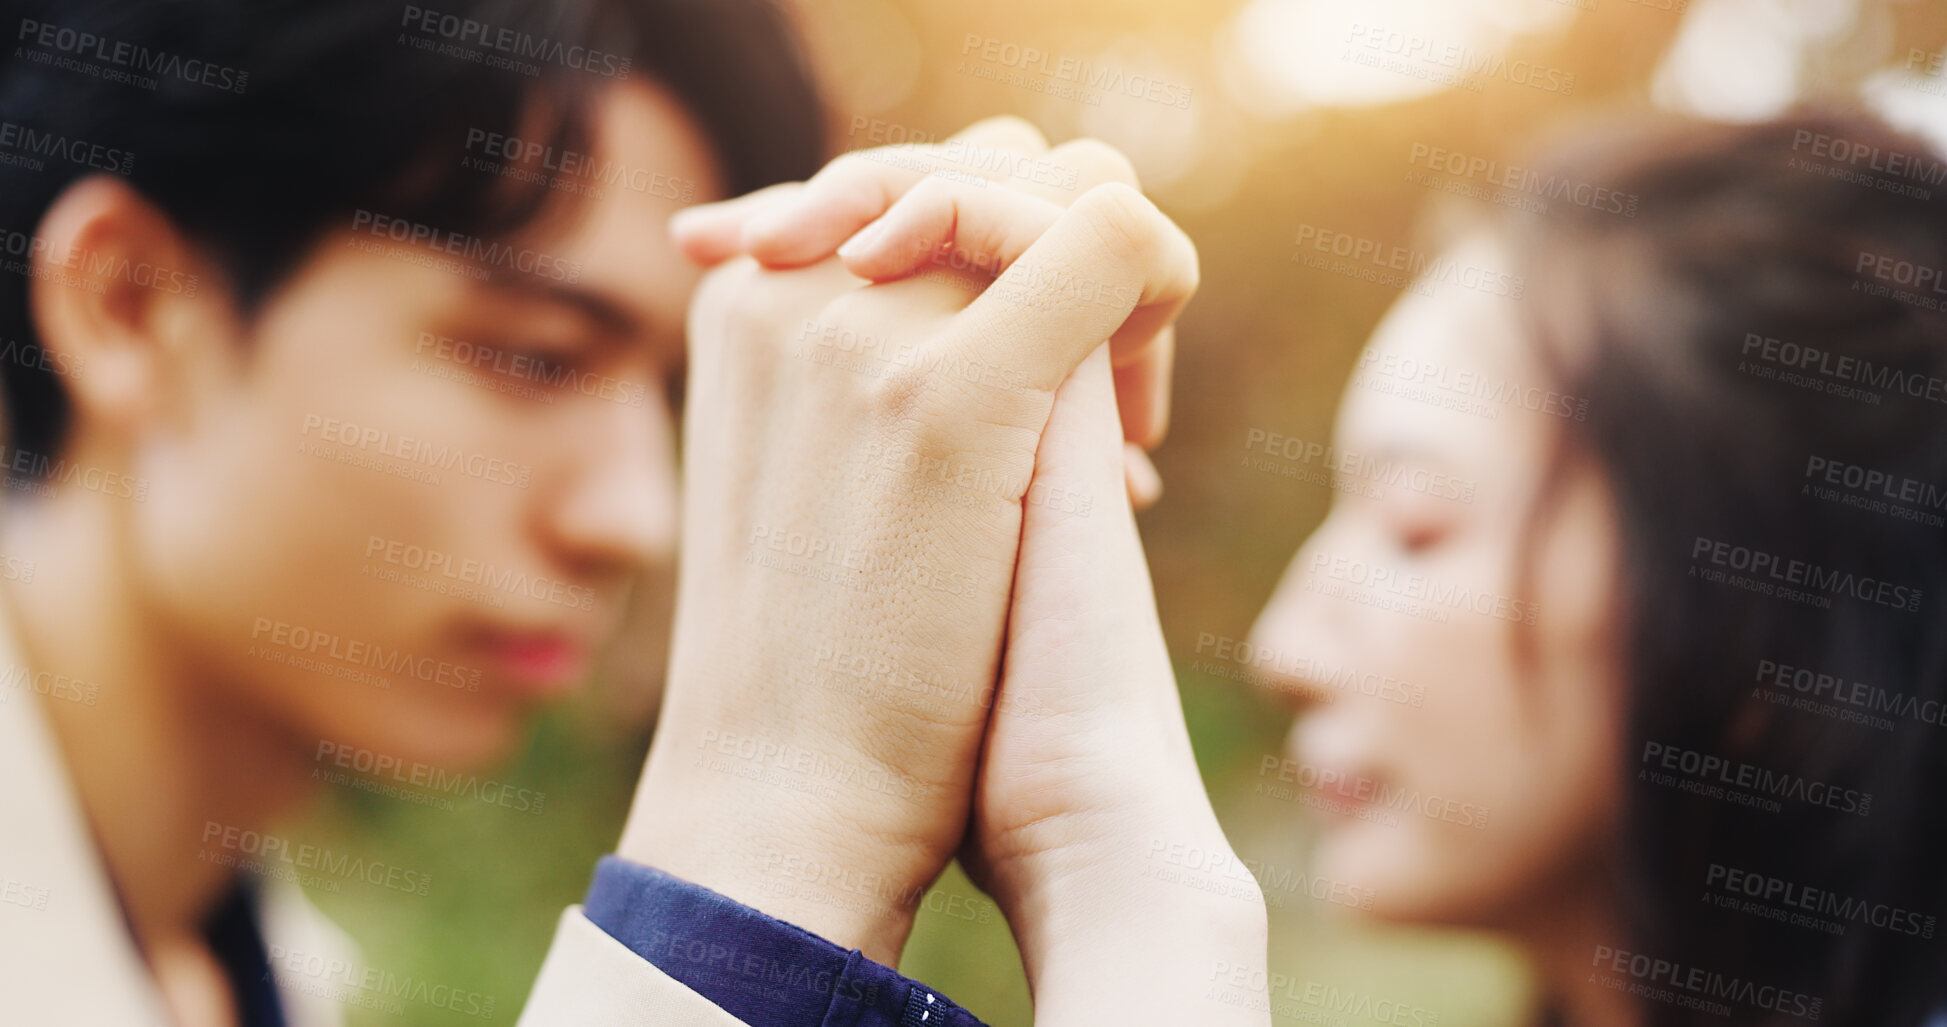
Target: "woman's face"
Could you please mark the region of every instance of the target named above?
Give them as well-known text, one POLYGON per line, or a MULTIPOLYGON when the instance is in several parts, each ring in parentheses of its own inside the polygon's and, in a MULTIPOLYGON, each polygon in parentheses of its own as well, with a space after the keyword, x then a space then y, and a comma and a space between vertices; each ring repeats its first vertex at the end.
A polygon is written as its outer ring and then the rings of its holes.
MULTIPOLYGON (((632 575, 672 557, 676 528, 674 425, 666 386, 681 378, 683 316, 696 276, 665 231, 670 214, 718 189, 703 136, 660 88, 632 83, 610 89, 595 116, 592 153, 541 158, 581 202, 543 237, 514 241, 486 279, 457 271, 465 241, 438 252, 366 214, 347 218, 273 297, 242 339, 210 350, 187 420, 140 456, 152 492, 136 525, 133 572, 180 658, 297 738, 408 760, 465 764, 502 754, 535 704, 576 684, 615 623, 632 575)), ((506 147, 486 143, 469 160, 505 162, 506 147)))
MULTIPOLYGON (((1570 464, 1553 512, 1529 524, 1554 442, 1581 402, 1554 389, 1518 328, 1517 301, 1445 283, 1430 296, 1408 294, 1386 316, 1362 355, 1339 410, 1333 465, 1340 480, 1330 514, 1294 558, 1252 635, 1275 675, 1266 684, 1311 705, 1292 729, 1284 759, 1264 769, 1321 815, 1316 871, 1370 891, 1374 914, 1390 918, 1506 927, 1531 912, 1536 899, 1594 883, 1617 812, 1620 678, 1613 631, 1618 535, 1604 477, 1586 464, 1570 464), (1529 633, 1534 663, 1517 659, 1517 632, 1529 633), (1517 562, 1525 551, 1532 555, 1532 576, 1524 582, 1517 562)), ((1448 254, 1462 266, 1509 267, 1504 245, 1482 235, 1448 254)))

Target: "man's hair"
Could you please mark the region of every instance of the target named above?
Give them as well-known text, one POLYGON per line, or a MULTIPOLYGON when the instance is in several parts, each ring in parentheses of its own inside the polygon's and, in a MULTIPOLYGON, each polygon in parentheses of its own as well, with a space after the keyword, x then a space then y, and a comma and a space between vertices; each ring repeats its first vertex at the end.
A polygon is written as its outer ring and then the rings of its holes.
MULTIPOLYGON (((669 90, 704 129, 732 194, 812 173, 823 156, 823 112, 790 18, 770 0, 89 0, 16 0, 0 69, 0 252, 0 365, 10 445, 48 457, 62 445, 70 416, 67 394, 41 353, 29 305, 28 251, 40 220, 65 188, 93 174, 118 173, 215 261, 246 317, 298 266, 321 237, 361 208, 471 238, 494 238, 523 227, 565 191, 493 170, 510 162, 488 144, 509 138, 585 154, 591 97, 618 82, 650 80, 669 90)), ((628 188, 663 169, 622 169, 607 188, 628 188)), ((686 184, 651 178, 660 194, 678 196, 686 184)))

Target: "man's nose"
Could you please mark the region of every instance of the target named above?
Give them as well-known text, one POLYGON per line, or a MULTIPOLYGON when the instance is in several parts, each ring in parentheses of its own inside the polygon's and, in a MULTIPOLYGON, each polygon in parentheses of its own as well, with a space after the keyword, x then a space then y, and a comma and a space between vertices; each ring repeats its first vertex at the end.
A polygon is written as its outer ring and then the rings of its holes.
POLYGON ((578 450, 570 460, 572 469, 546 514, 548 533, 569 562, 591 567, 635 569, 673 562, 678 542, 679 523, 678 478, 674 420, 657 392, 651 391, 644 406, 605 402, 592 416, 595 430, 579 436, 574 443, 578 450))

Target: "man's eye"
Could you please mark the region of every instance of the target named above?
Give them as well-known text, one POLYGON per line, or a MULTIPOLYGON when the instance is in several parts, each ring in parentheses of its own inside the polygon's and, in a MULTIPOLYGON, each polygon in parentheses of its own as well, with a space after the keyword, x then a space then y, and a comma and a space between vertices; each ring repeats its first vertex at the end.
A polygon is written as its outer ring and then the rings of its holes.
POLYGON ((568 343, 538 342, 521 341, 504 344, 498 348, 491 369, 500 373, 543 384, 557 384, 583 373, 590 358, 588 348, 568 343))
POLYGON ((538 363, 565 365, 573 363, 580 356, 580 348, 572 344, 531 341, 519 341, 505 344, 499 348, 504 360, 531 364, 538 363))

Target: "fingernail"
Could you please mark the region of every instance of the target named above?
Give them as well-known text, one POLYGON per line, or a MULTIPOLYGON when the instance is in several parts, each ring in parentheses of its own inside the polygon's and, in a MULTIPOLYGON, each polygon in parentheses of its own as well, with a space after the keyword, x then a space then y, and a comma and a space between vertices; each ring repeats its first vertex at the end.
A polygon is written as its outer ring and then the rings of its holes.
POLYGON ((1125 480, 1132 504, 1138 510, 1146 509, 1162 497, 1163 483, 1160 474, 1149 457, 1140 447, 1130 443, 1125 443, 1124 452, 1125 480))
POLYGON ((883 217, 872 222, 855 234, 837 249, 839 257, 850 258, 858 256, 871 250, 885 232, 886 225, 883 217))
POLYGON ((694 228, 704 217, 707 209, 699 207, 690 207, 678 211, 672 214, 668 222, 668 230, 673 235, 680 235, 694 228))
POLYGON ((792 222, 798 217, 800 202, 795 196, 780 201, 755 215, 746 223, 743 238, 747 245, 753 242, 774 238, 789 232, 792 222))

